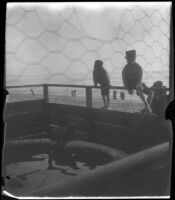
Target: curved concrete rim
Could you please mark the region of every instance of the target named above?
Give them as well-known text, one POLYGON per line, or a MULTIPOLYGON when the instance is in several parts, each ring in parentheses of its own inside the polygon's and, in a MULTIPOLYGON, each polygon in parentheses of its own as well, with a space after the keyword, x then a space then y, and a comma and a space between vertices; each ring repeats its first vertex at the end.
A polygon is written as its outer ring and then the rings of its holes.
MULTIPOLYGON (((84 141, 72 140, 68 142, 67 142, 65 146, 65 149, 69 151, 76 151, 76 153, 82 152, 84 153, 88 153, 88 151, 94 153, 95 156, 98 155, 102 154, 108 157, 113 160, 122 158, 128 156, 128 154, 120 150, 104 145, 96 143, 84 141)), ((28 139, 16 140, 8 141, 5 145, 5 149, 9 147, 15 148, 18 147, 29 146, 41 148, 47 147, 51 148, 55 146, 56 146, 56 142, 55 142, 48 138, 44 138, 40 139, 28 139)))
POLYGON ((107 156, 113 160, 118 159, 120 159, 124 157, 128 156, 128 154, 120 150, 104 145, 96 143, 84 141, 83 141, 74 140, 67 142, 65 146, 66 150, 74 151, 86 152, 92 151, 95 155, 98 154, 96 155, 102 154, 107 156))

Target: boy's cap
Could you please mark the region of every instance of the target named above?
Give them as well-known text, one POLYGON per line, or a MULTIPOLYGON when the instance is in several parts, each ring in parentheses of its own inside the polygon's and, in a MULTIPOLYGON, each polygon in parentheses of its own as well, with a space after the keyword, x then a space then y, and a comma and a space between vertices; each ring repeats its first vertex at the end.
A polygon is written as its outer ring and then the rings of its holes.
POLYGON ((163 87, 163 82, 161 81, 157 81, 153 83, 153 87, 163 87))
POLYGON ((125 58, 128 57, 135 57, 136 55, 136 50, 128 50, 130 51, 126 51, 125 54, 126 54, 125 58))
POLYGON ((97 60, 96 59, 95 64, 100 65, 104 64, 103 63, 103 61, 101 60, 97 60))

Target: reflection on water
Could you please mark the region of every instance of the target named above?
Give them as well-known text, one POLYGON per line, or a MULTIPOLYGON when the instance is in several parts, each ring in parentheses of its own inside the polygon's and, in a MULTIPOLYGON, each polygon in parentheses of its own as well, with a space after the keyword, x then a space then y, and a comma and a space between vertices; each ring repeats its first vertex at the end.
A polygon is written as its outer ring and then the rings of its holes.
POLYGON ((20 162, 19 155, 16 163, 13 157, 13 162, 6 164, 6 176, 9 176, 9 178, 6 182, 5 189, 14 193, 20 194, 23 192, 48 185, 52 183, 66 179, 66 178, 71 177, 87 172, 87 171, 95 168, 100 167, 108 161, 103 160, 93 159, 87 156, 73 154, 66 152, 49 152, 49 153, 26 156, 26 161, 23 156, 20 162))

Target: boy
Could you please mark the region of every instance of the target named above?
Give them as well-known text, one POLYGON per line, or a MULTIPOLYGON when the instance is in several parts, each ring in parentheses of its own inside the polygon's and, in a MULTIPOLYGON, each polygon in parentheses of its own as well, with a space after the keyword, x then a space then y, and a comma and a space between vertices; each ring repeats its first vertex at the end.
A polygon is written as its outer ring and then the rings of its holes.
POLYGON ((153 86, 150 87, 152 88, 148 88, 144 83, 142 83, 142 87, 143 93, 148 95, 147 100, 147 101, 151 108, 153 113, 162 118, 164 118, 165 114, 165 112, 168 102, 168 95, 167 95, 165 90, 159 90, 165 88, 165 86, 163 86, 163 82, 161 81, 157 81, 155 82, 154 82, 153 86))
POLYGON ((97 84, 100 84, 101 88, 101 94, 103 99, 104 105, 105 106, 101 108, 108 109, 109 107, 110 99, 109 95, 110 87, 110 81, 108 73, 103 66, 103 61, 99 60, 96 60, 94 64, 93 77, 94 86, 97 86, 97 84))
MULTIPOLYGON (((143 102, 145 106, 145 111, 151 113, 151 109, 148 102, 146 101, 144 96, 143 93, 143 89, 141 81, 143 72, 141 66, 135 61, 136 59, 136 51, 134 50, 129 50, 131 51, 126 51, 126 57, 127 63, 123 69, 122 73, 122 77, 123 81, 125 87, 131 95, 133 94, 133 90, 135 90, 137 91, 137 95, 140 97, 143 102)), ((151 93, 148 95, 152 95, 152 91, 148 91, 151 93)))

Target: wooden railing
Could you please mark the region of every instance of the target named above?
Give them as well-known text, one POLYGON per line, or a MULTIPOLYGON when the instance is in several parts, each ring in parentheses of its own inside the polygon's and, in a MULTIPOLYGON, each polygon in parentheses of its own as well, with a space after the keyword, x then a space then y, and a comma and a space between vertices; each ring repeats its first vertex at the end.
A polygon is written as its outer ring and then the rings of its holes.
MULTIPOLYGON (((48 104, 49 102, 49 87, 58 87, 75 88, 84 88, 86 92, 86 106, 89 108, 93 107, 92 106, 92 91, 93 87, 95 89, 100 89, 100 86, 96 86, 80 85, 64 84, 37 84, 33 85, 29 85, 15 86, 6 86, 7 91, 9 89, 17 88, 34 87, 43 87, 43 95, 45 104, 48 104)), ((122 86, 110 86, 110 89, 126 90, 126 88, 122 86)), ((155 89, 157 90, 170 91, 170 89, 168 88, 163 88, 159 89, 155 89)))

